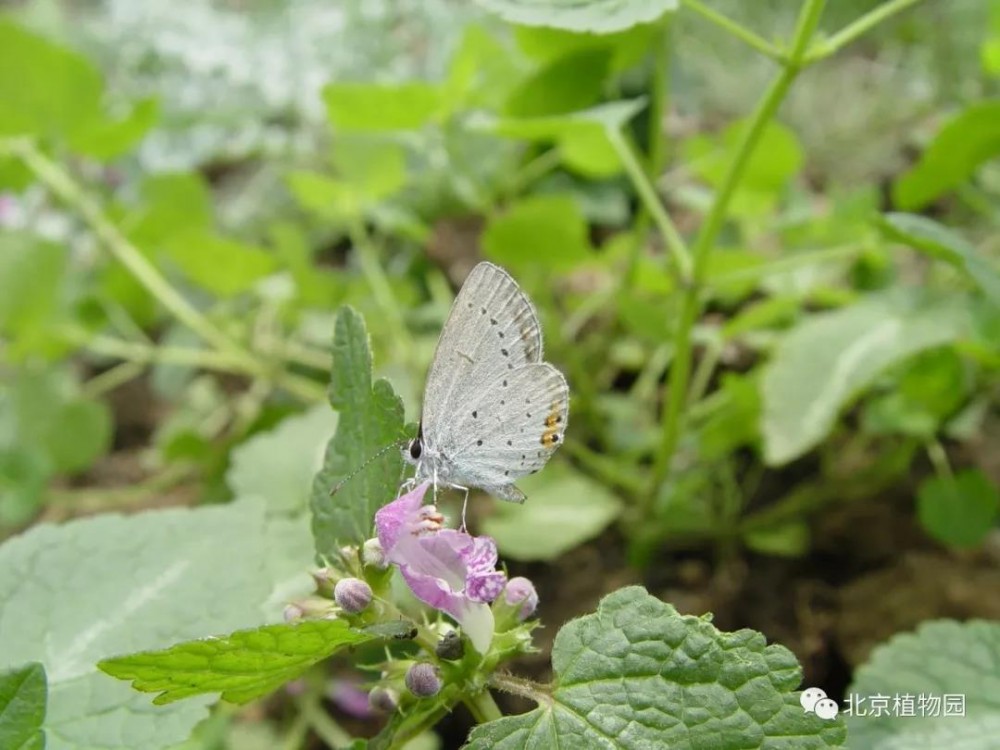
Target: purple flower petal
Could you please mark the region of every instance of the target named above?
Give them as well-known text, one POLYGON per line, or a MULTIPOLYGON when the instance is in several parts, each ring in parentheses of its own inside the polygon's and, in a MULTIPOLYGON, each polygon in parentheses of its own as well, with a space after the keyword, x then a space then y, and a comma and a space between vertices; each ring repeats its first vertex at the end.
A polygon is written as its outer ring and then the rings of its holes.
POLYGON ((434 506, 421 504, 429 483, 424 483, 384 507, 376 513, 376 529, 386 560, 398 566, 406 582, 416 597, 428 605, 448 614, 458 621, 478 651, 485 653, 492 639, 494 620, 488 604, 501 594, 506 584, 506 574, 495 569, 498 558, 495 542, 489 537, 475 537, 463 531, 442 528, 443 518, 434 506))

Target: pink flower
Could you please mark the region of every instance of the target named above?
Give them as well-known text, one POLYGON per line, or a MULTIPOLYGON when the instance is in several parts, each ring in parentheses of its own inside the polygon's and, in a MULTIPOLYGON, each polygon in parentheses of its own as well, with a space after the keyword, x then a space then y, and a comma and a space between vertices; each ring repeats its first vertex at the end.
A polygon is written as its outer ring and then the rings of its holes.
POLYGON ((416 597, 426 604, 448 614, 458 622, 476 650, 483 654, 489 649, 494 629, 494 618, 489 605, 503 590, 506 583, 506 574, 495 570, 498 557, 495 543, 488 536, 475 537, 463 531, 442 528, 443 518, 433 505, 421 505, 429 483, 425 482, 378 511, 375 518, 377 535, 388 561, 398 566, 407 584, 416 597))

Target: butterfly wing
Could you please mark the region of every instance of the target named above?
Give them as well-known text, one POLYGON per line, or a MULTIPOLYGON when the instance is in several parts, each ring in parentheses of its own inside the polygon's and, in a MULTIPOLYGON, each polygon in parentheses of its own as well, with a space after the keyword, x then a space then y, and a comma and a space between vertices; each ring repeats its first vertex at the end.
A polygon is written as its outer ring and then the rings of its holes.
POLYGON ((512 483, 517 479, 540 470, 562 442, 568 422, 569 391, 564 375, 549 363, 532 363, 502 374, 481 391, 477 399, 464 406, 463 412, 455 414, 443 436, 441 448, 453 470, 447 480, 458 485, 479 487, 500 498, 520 502, 525 497, 512 483))
POLYGON ((459 418, 456 413, 457 406, 473 403, 494 380, 526 364, 542 362, 542 336, 539 322, 531 302, 507 272, 492 263, 482 262, 471 271, 456 298, 441 334, 428 376, 424 397, 422 417, 423 438, 428 445, 441 448, 444 436, 459 418))

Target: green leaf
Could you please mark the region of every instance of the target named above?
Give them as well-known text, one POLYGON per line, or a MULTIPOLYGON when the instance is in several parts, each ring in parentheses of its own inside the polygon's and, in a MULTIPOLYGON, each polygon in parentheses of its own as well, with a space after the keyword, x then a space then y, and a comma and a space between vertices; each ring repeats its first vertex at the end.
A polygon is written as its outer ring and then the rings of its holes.
POLYGON ((610 53, 604 49, 579 51, 555 60, 521 82, 511 93, 505 105, 505 115, 516 117, 536 117, 570 113, 590 106, 599 101, 609 69, 610 53))
POLYGON ((159 115, 159 105, 156 99, 145 99, 136 103, 124 118, 114 121, 99 121, 90 128, 75 135, 72 145, 75 150, 100 160, 109 160, 132 149, 155 124, 159 115))
POLYGON ((240 498, 261 497, 266 503, 270 513, 294 513, 307 508, 314 474, 322 467, 324 450, 337 425, 337 414, 321 403, 303 414, 289 417, 268 432, 259 433, 238 446, 231 454, 226 480, 234 495, 240 498))
POLYGON ((556 116, 523 118, 507 117, 499 118, 483 115, 470 119, 469 126, 502 136, 540 142, 551 142, 558 145, 563 163, 570 169, 582 175, 596 179, 614 176, 623 170, 621 161, 608 136, 608 130, 618 131, 645 106, 645 98, 632 100, 604 103, 582 111, 556 116))
POLYGON ((904 210, 913 210, 921 208, 944 193, 957 187, 970 178, 979 166, 1000 155, 1000 99, 973 103, 946 123, 926 148, 917 164, 899 177, 893 185, 893 202, 904 210))
POLYGON ((81 471, 89 467, 110 449, 113 425, 110 410, 104 403, 75 398, 61 405, 53 418, 45 427, 42 438, 57 471, 70 473, 81 471))
POLYGON ((42 504, 44 491, 52 473, 51 459, 35 446, 11 445, 13 446, 0 446, 0 527, 18 526, 31 520, 42 504))
POLYGON ((103 660, 97 665, 101 670, 120 679, 132 681, 136 690, 159 693, 153 702, 160 705, 207 693, 220 693, 224 700, 242 704, 267 694, 304 673, 311 666, 344 648, 375 640, 374 636, 353 629, 343 620, 321 620, 267 626, 255 629, 238 631, 229 635, 181 643, 164 650, 139 653, 103 660))
POLYGON ((721 386, 712 397, 718 403, 697 430, 698 435, 699 455, 706 460, 722 459, 745 445, 758 445, 761 437, 759 432, 761 405, 759 386, 756 377, 726 373, 721 377, 721 386))
POLYGON ((106 405, 79 397, 73 377, 67 372, 53 368, 43 371, 31 369, 20 370, 10 382, 0 387, 0 448, 24 448, 39 457, 47 472, 76 472, 88 468, 96 459, 107 451, 110 445, 112 425, 111 415, 106 405))
POLYGON ((484 231, 481 239, 484 255, 489 259, 515 270, 533 266, 541 266, 558 270, 571 268, 592 256, 589 238, 589 229, 577 202, 570 197, 562 195, 537 195, 527 197, 514 204, 507 212, 492 219, 484 231))
POLYGON ((402 146, 394 142, 364 138, 340 138, 334 151, 333 164, 340 178, 346 182, 368 202, 377 202, 397 192, 406 183, 406 154, 402 146))
POLYGON ((842 746, 846 733, 841 719, 825 720, 802 710, 796 688, 801 680, 801 670, 791 652, 779 645, 767 646, 763 635, 750 630, 720 632, 705 618, 679 615, 673 607, 656 599, 640 587, 626 587, 602 599, 597 612, 569 622, 556 636, 552 654, 555 686, 534 711, 486 723, 472 730, 468 750, 536 750, 568 746, 580 750, 651 748, 732 750, 750 748, 809 750, 842 746))
POLYGON ((665 13, 677 10, 679 0, 476 0, 480 5, 510 22, 530 26, 539 26, 583 32, 606 34, 623 30, 658 19, 665 13))
POLYGON ((969 469, 958 472, 953 476, 937 476, 929 478, 921 484, 917 498, 918 517, 925 530, 938 541, 954 547, 975 547, 982 543, 997 521, 1000 510, 1000 493, 987 476, 979 469, 969 469))
POLYGON ((519 48, 534 59, 546 62, 583 50, 604 49, 611 54, 611 71, 620 72, 639 64, 647 54, 656 35, 662 33, 660 24, 651 23, 635 26, 619 32, 607 34, 579 33, 556 28, 521 26, 515 27, 514 34, 519 48))
POLYGON ((878 218, 879 227, 886 235, 934 258, 949 263, 965 273, 973 282, 977 284, 993 303, 1000 306, 1000 271, 958 233, 926 217, 901 213, 890 213, 878 218))
POLYGON ((58 526, 40 525, 0 545, 0 668, 20 665, 29 659, 45 664, 50 694, 45 724, 51 750, 99 750, 124 747, 158 750, 184 740, 207 713, 208 699, 198 699, 175 706, 151 709, 148 699, 96 670, 95 662, 125 651, 164 648, 178 641, 259 625, 264 617, 263 606, 275 585, 268 527, 262 504, 241 502, 223 506, 148 512, 130 517, 103 515, 58 526))
POLYGON ((45 733, 42 727, 45 717, 47 694, 46 674, 43 665, 37 662, 18 668, 0 673, 0 746, 6 750, 44 750, 46 743, 45 733))
POLYGON ((762 425, 766 462, 772 465, 783 464, 803 454, 822 441, 833 426, 839 411, 885 369, 919 352, 956 340, 967 331, 970 321, 965 299, 959 298, 930 303, 902 293, 877 296, 843 309, 813 316, 792 329, 780 342, 762 377, 763 420, 762 425))
POLYGON ((443 94, 450 111, 479 108, 498 110, 509 95, 510 90, 517 84, 522 76, 521 65, 509 49, 481 26, 473 24, 465 27, 462 38, 450 62, 443 94))
POLYGON ((252 284, 275 270, 276 264, 275 257, 266 250, 217 235, 207 229, 194 229, 172 236, 166 244, 167 256, 176 263, 182 273, 191 281, 209 291, 224 297, 230 297, 247 292, 252 284))
POLYGON ((360 544, 372 535, 375 512, 396 495, 402 474, 402 454, 397 445, 403 438, 403 405, 387 380, 372 381, 372 362, 367 332, 362 315, 346 305, 338 312, 333 343, 333 364, 329 394, 331 406, 339 413, 336 434, 327 446, 323 467, 314 480, 311 493, 312 527, 318 556, 329 557, 344 544, 360 544))
POLYGON ((808 524, 803 521, 791 521, 748 531, 744 534, 743 541, 749 549, 763 554, 788 557, 798 557, 804 555, 809 551, 810 531, 808 524))
POLYGON ((363 205, 360 197, 348 183, 312 170, 295 170, 285 176, 290 191, 302 207, 319 217, 337 221, 348 222, 361 218, 363 213, 363 205))
POLYGON ((483 531, 495 539, 503 557, 526 561, 555 559, 565 552, 596 536, 621 513, 621 504, 617 497, 601 484, 562 463, 551 463, 545 471, 522 480, 520 487, 530 499, 525 505, 496 504, 491 514, 483 520, 483 531))
POLYGON ((142 184, 142 205, 127 217, 128 235, 140 248, 145 249, 191 229, 210 229, 213 222, 212 197, 208 186, 200 174, 181 172, 155 175, 147 178, 142 184))
POLYGON ((996 654, 1000 652, 1000 624, 978 620, 961 623, 949 620, 922 623, 916 632, 897 635, 874 650, 868 662, 858 669, 848 694, 868 699, 860 706, 868 715, 851 715, 846 719, 853 747, 869 750, 938 750, 945 748, 968 750, 992 750, 1000 733, 1000 670, 996 670, 996 654), (914 716, 899 716, 890 711, 875 717, 869 709, 871 696, 888 696, 891 707, 896 696, 907 697, 915 703, 923 696, 940 698, 938 713, 943 713, 943 696, 961 696, 964 703, 964 715, 923 715, 917 707, 914 716))
POLYGON ((419 129, 433 120, 442 109, 443 103, 442 91, 437 87, 424 82, 412 82, 396 84, 354 83, 343 82, 328 84, 323 90, 323 97, 331 124, 338 132, 380 132, 419 129))
POLYGON ((67 316, 69 269, 69 257, 65 247, 33 238, 24 234, 8 232, 0 235, 0 334, 7 339, 5 356, 11 359, 18 359, 30 354, 46 353, 57 354, 59 350, 53 348, 60 341, 53 328, 67 316))
POLYGON ((56 45, 28 31, 8 19, 0 19, 0 136, 19 135, 33 135, 43 137, 68 138, 93 126, 100 118, 100 103, 103 87, 99 73, 88 60, 74 52, 56 45))
POLYGON ((966 365, 953 346, 931 350, 915 356, 906 366, 901 376, 888 393, 866 404, 862 422, 864 430, 876 434, 898 434, 911 435, 925 441, 933 437, 945 419, 957 411, 967 398, 970 386, 966 365))

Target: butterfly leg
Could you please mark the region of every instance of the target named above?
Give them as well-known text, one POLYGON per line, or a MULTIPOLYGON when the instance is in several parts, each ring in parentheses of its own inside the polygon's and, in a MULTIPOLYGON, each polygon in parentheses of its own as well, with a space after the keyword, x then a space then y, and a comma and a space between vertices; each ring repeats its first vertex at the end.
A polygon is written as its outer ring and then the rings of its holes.
POLYGON ((469 494, 469 488, 457 485, 452 485, 453 488, 458 490, 464 492, 462 508, 460 531, 465 532, 466 530, 466 513, 469 494))

